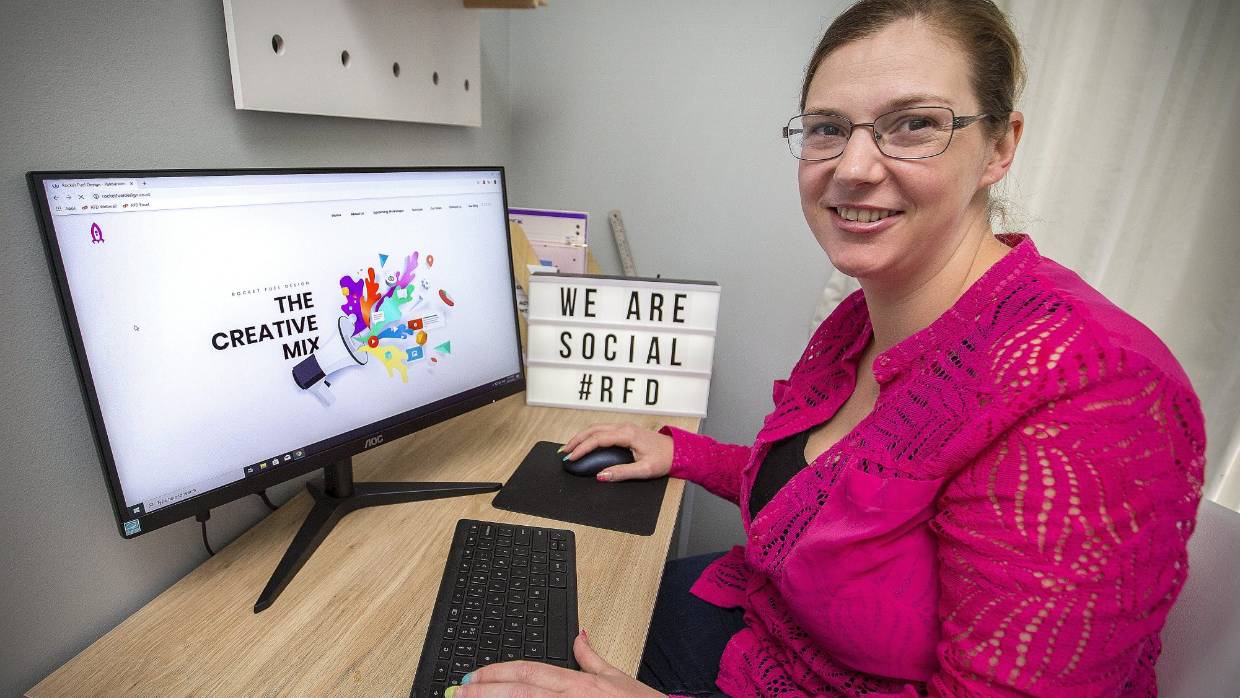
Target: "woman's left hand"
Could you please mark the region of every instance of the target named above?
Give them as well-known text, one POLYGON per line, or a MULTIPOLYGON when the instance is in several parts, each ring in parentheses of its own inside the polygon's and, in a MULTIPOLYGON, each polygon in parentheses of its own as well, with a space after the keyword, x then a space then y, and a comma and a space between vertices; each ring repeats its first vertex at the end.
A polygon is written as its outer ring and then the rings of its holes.
POLYGON ((467 676, 468 683, 448 689, 448 698, 494 698, 517 695, 530 698, 546 696, 628 696, 644 698, 663 695, 646 686, 609 664, 597 654, 589 644, 586 634, 583 630, 574 640, 574 655, 582 670, 576 671, 537 662, 515 661, 491 665, 475 671, 467 676))

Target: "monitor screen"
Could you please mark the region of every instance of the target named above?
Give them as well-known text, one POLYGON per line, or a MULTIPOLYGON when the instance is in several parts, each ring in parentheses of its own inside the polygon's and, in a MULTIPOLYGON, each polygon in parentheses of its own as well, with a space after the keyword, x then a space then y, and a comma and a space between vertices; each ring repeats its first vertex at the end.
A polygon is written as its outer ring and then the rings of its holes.
POLYGON ((107 172, 31 173, 31 180, 97 440, 122 534, 128 538, 313 469, 371 446, 521 390, 524 386, 510 258, 503 173, 500 168, 379 170, 107 172))

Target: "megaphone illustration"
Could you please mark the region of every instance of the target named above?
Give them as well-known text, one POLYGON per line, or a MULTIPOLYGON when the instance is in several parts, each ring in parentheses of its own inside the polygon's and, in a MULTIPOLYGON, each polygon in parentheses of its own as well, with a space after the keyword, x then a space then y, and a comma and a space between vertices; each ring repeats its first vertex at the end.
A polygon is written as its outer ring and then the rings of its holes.
POLYGON ((330 386, 327 378, 338 371, 356 365, 366 365, 369 355, 361 351, 352 340, 353 320, 347 316, 341 316, 338 320, 337 334, 324 336, 325 346, 297 364, 292 370, 293 381, 302 389, 309 391, 326 406, 330 406, 336 398, 327 390, 330 386))

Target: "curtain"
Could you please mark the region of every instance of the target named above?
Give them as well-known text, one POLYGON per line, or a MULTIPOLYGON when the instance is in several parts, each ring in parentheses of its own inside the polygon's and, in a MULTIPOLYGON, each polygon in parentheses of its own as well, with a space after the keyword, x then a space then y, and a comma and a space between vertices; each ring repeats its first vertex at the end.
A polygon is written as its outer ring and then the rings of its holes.
MULTIPOLYGON (((992 193, 1005 203, 1006 212, 995 229, 1029 232, 1043 253, 1070 268, 1161 337, 1184 366, 1203 404, 1208 440, 1205 497, 1240 512, 1240 39, 1240 2, 1226 0, 996 0, 1012 21, 1024 48, 1029 80, 1018 107, 1027 116, 1024 135, 1008 177, 992 193)), ((838 273, 829 282, 814 317, 817 322, 852 288, 838 273)))
POLYGON ((1230 0, 1000 0, 1022 41, 1030 77, 1018 108, 1026 115, 1026 130, 1011 172, 999 191, 1013 213, 1006 227, 1027 229, 1044 254, 1075 270, 1111 300, 1155 331, 1183 364, 1201 400, 1208 428, 1206 497, 1240 512, 1240 39, 1240 3, 1230 0))

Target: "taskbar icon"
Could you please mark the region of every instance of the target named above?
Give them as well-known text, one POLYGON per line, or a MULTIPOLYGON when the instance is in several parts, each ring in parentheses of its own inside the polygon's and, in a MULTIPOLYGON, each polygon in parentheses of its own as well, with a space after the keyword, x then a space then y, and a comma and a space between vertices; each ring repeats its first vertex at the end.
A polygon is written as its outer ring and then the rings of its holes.
POLYGON ((303 459, 306 454, 305 449, 296 449, 296 450, 281 454, 248 466, 244 467, 244 474, 247 478, 256 476, 291 462, 303 459))

